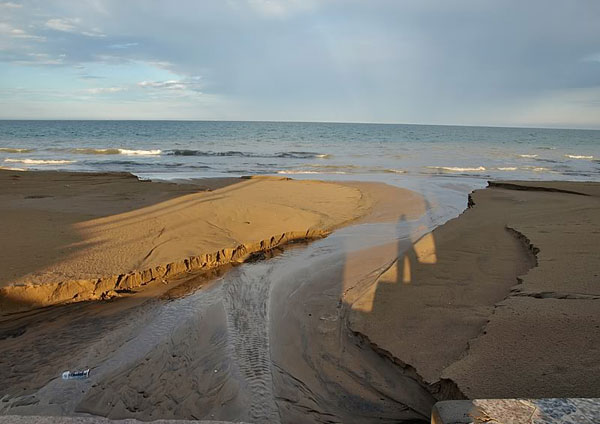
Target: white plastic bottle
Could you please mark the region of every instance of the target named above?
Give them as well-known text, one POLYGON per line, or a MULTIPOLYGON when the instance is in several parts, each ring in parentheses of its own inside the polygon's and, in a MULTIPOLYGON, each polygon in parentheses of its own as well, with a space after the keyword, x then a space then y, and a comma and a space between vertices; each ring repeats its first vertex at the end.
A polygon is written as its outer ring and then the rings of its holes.
POLYGON ((84 379, 89 377, 90 369, 85 369, 87 370, 79 371, 66 371, 62 373, 62 378, 63 380, 76 379, 84 379))

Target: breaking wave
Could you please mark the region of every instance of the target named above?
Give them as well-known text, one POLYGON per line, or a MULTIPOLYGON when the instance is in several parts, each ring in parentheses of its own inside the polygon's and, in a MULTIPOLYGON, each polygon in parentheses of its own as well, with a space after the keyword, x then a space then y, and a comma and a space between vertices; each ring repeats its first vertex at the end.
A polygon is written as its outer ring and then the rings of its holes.
POLYGON ((311 164, 304 166, 300 169, 297 168, 292 170, 281 170, 276 172, 280 174, 370 174, 377 173, 400 174, 406 173, 406 171, 399 169, 389 168, 371 167, 348 164, 338 165, 311 164))
POLYGON ((153 150, 138 150, 122 149, 118 149, 120 154, 127 155, 141 155, 145 156, 152 155, 159 155, 161 154, 161 150, 157 149, 153 150))
POLYGON ((574 155, 566 154, 565 157, 567 157, 571 159, 587 159, 589 160, 594 159, 594 156, 590 155, 574 155))
POLYGON ((487 169, 486 168, 482 166, 476 167, 454 167, 434 166, 427 166, 427 168, 450 172, 473 172, 484 171, 487 169))
POLYGON ((4 162, 13 163, 20 163, 32 165, 36 165, 47 164, 51 165, 64 164, 70 164, 76 162, 72 160, 52 160, 30 159, 12 159, 4 159, 4 162))
POLYGON ((220 152, 196 150, 180 149, 175 150, 170 150, 166 152, 168 155, 185 156, 200 156, 211 157, 215 156, 220 157, 241 157, 264 158, 282 158, 305 159, 326 159, 331 157, 331 155, 322 153, 314 152, 293 151, 287 152, 281 152, 272 154, 264 153, 258 153, 238 151, 228 151, 220 152))
POLYGON ((347 172, 341 171, 319 171, 299 170, 281 170, 276 172, 279 174, 298 175, 305 174, 347 174, 347 172))
POLYGON ((145 150, 128 149, 118 148, 70 148, 68 149, 49 149, 49 150, 66 152, 74 154, 93 155, 115 155, 140 156, 154 156, 159 155, 163 152, 159 149, 145 150))
POLYGON ((407 171, 399 169, 387 168, 379 170, 379 172, 397 174, 405 174, 407 171))
POLYGON ((533 167, 526 167, 520 168, 523 170, 533 172, 556 172, 549 169, 550 168, 542 167, 535 167, 531 166, 533 167))

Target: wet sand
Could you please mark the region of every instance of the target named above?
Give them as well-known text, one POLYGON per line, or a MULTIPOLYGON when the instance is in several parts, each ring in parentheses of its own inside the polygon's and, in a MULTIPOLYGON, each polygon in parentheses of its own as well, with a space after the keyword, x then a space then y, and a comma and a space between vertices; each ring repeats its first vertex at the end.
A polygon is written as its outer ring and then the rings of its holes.
POLYGON ((598 334, 597 258, 599 189, 596 184, 513 183, 474 192, 469 210, 430 233, 430 204, 415 193, 387 191, 387 195, 374 196, 368 213, 323 239, 271 249, 246 259, 244 264, 182 274, 167 279, 167 284, 150 284, 143 291, 118 298, 47 307, 0 317, 0 414, 102 415, 110 418, 167 419, 206 419, 254 422, 314 423, 319 422, 428 422, 430 409, 436 400, 469 397, 512 396, 598 396, 597 366, 598 334), (63 381, 59 377, 62 370, 92 368, 89 380, 63 381))

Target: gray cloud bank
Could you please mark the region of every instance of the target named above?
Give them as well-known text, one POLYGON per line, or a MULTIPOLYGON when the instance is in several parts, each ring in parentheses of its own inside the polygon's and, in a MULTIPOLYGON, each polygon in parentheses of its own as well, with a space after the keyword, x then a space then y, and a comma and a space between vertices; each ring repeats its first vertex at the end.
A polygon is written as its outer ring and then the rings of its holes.
MULTIPOLYGON (((148 64, 180 76, 176 79, 124 81, 122 87, 97 87, 97 94, 120 96, 124 101, 139 102, 155 91, 185 92, 198 103, 173 103, 180 111, 172 116, 187 119, 325 120, 340 121, 600 127, 600 2, 596 0, 531 0, 525 1, 503 0, 412 1, 302 0, 146 1, 142 0, 28 1, 0 3, 0 60, 7 66, 70 68, 99 64, 115 68, 114 79, 120 78, 119 66, 135 63, 148 64)), ((133 107, 116 109, 122 118, 159 118, 154 111, 139 117, 133 107)), ((102 101, 95 99, 83 108, 90 118, 97 117, 102 101)), ((95 75, 81 75, 92 80, 95 75)))

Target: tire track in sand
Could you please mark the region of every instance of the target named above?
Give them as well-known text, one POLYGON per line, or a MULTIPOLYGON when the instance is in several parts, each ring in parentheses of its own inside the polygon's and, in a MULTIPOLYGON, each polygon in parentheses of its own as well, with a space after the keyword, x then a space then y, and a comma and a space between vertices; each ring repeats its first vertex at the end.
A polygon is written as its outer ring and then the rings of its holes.
POLYGON ((228 334, 233 347, 240 373, 246 382, 251 400, 250 409, 250 415, 253 423, 276 423, 280 422, 279 412, 274 400, 269 341, 269 298, 271 285, 270 270, 267 265, 256 263, 248 267, 265 267, 264 272, 247 272, 239 268, 237 278, 230 278, 224 290, 224 303, 227 313, 227 321, 228 334))

